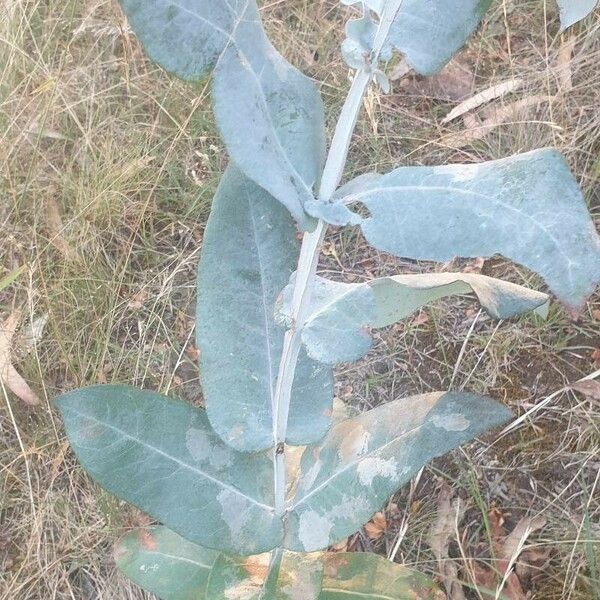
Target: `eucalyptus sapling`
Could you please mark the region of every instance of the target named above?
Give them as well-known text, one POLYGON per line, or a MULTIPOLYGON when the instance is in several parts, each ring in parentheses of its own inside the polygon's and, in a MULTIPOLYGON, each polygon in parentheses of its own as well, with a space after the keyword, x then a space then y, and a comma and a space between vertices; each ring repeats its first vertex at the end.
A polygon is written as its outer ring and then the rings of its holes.
POLYGON ((278 54, 265 35, 254 0, 120 0, 131 25, 150 57, 170 72, 187 80, 199 80, 211 71, 215 119, 231 160, 217 190, 203 240, 198 280, 197 336, 205 411, 147 390, 119 385, 96 386, 66 393, 57 400, 70 441, 82 465, 104 488, 147 512, 160 523, 142 535, 130 533, 117 544, 117 564, 132 580, 166 600, 237 599, 435 598, 437 588, 425 576, 370 554, 324 552, 332 544, 354 532, 427 462, 510 418, 508 409, 491 399, 472 393, 440 392, 399 399, 352 417, 345 406, 333 406, 332 365, 362 358, 371 346, 370 329, 394 324, 426 304, 446 296, 473 292, 489 315, 503 320, 529 311, 545 314, 550 297, 518 285, 471 273, 400 274, 357 283, 334 282, 316 275, 319 256, 328 225, 359 227, 371 246, 399 257, 437 261, 500 254, 539 274, 557 297, 571 308, 580 308, 600 279, 600 242, 579 189, 562 156, 555 150, 543 149, 482 164, 398 168, 386 174, 365 174, 340 186, 352 135, 366 90, 375 81, 384 91, 389 85, 381 66, 397 49, 417 74, 434 74, 457 52, 481 20, 491 0, 341 0, 362 10, 360 18, 348 22, 342 52, 354 76, 327 154, 322 102, 316 87, 278 54), (297 227, 303 232, 301 247, 296 244, 297 227))

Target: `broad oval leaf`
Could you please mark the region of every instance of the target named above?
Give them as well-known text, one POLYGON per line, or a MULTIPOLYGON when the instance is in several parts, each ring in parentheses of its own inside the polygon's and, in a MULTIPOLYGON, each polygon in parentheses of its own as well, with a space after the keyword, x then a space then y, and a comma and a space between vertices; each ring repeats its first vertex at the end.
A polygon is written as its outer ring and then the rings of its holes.
POLYGON ((557 0, 560 12, 561 26, 561 30, 564 30, 574 24, 588 16, 599 4, 598 0, 557 0))
POLYGON ((207 582, 219 553, 190 542, 164 526, 156 526, 137 530, 124 535, 116 544, 114 553, 117 566, 129 579, 147 591, 156 595, 162 600, 198 600, 205 597, 207 582))
POLYGON ((535 310, 546 317, 549 296, 512 283, 477 274, 461 273, 433 273, 429 274, 414 274, 377 278, 361 284, 345 284, 318 278, 311 313, 302 330, 302 339, 310 356, 321 362, 331 364, 359 359, 371 349, 372 341, 368 328, 388 326, 405 318, 426 304, 448 296, 474 292, 484 309, 495 318, 504 319, 535 310))
POLYGON ((424 575, 371 553, 331 553, 299 554, 287 551, 279 555, 265 554, 249 557, 230 556, 206 549, 182 538, 165 527, 158 526, 130 532, 116 544, 115 555, 117 566, 130 580, 163 600, 212 600, 218 598, 229 598, 233 600, 340 600, 365 599, 380 600, 384 597, 389 600, 433 600, 437 597, 435 584, 424 575))
POLYGON ((105 385, 79 389, 61 396, 55 401, 61 413, 70 443, 84 469, 106 490, 135 505, 189 540, 210 548, 244 554, 257 553, 278 546, 282 535, 282 522, 274 513, 272 460, 267 456, 238 453, 223 443, 211 429, 204 411, 154 392, 141 390, 129 386, 105 385))
MULTIPOLYGON (((404 0, 400 3, 396 0, 364 0, 368 8, 374 11, 381 18, 386 8, 393 4, 400 4, 387 39, 387 44, 396 48, 403 54, 408 64, 422 75, 431 75, 440 70, 465 43, 477 27, 491 3, 491 0, 438 0, 434 2, 419 0, 404 0)), ((341 0, 346 4, 357 4, 363 0, 341 0)), ((365 43, 364 34, 360 40, 365 43)))
POLYGON ((478 434, 507 420, 511 414, 505 407, 488 398, 473 394, 448 392, 422 395, 391 402, 334 426, 320 445, 308 446, 302 458, 299 482, 288 512, 285 545, 289 550, 310 552, 322 549, 354 532, 376 512, 388 497, 407 481, 427 462, 470 440, 478 434))
POLYGON ((276 51, 265 34, 255 0, 216 1, 212 0, 154 0, 150 3, 139 0, 120 0, 130 23, 149 56, 167 70, 185 79, 199 80, 216 64, 213 83, 213 96, 216 121, 229 153, 245 174, 268 191, 288 208, 303 230, 313 229, 316 221, 304 211, 304 203, 313 200, 313 188, 320 176, 325 158, 325 131, 324 112, 320 94, 312 82, 291 65, 276 51))
MULTIPOLYGON (((205 232, 198 276, 197 343, 200 353, 200 373, 207 412, 213 428, 224 441, 240 451, 257 451, 273 446, 273 407, 276 381, 285 331, 274 322, 274 306, 279 292, 286 283, 297 262, 299 251, 292 220, 288 212, 264 190, 247 178, 234 166, 230 164, 219 186, 205 232)), ((324 435, 330 424, 329 416, 333 395, 333 383, 331 369, 315 362, 302 352, 297 366, 291 401, 287 441, 292 444, 303 445, 317 441, 324 435)))
MULTIPOLYGON (((399 168, 386 175, 364 177, 347 188, 345 203, 360 202, 368 208, 371 215, 362 222, 361 228, 369 243, 378 249, 403 257, 426 260, 447 261, 455 257, 484 257, 501 254, 541 275, 551 290, 567 305, 578 309, 600 281, 600 238, 588 213, 583 196, 562 155, 554 149, 543 149, 481 164, 399 168)), ((337 194, 345 195, 344 187, 337 194)))
POLYGON ((303 230, 314 229, 315 221, 304 211, 304 205, 314 199, 313 189, 319 178, 323 167, 325 154, 325 135, 324 112, 320 95, 311 81, 283 59, 272 46, 264 34, 258 35, 252 30, 248 31, 242 24, 236 33, 237 43, 226 49, 215 70, 213 88, 214 113, 219 130, 232 158, 244 173, 287 207, 303 230))
POLYGON ((186 80, 200 80, 215 63, 227 45, 231 43, 236 28, 242 20, 256 21, 257 11, 254 0, 231 0, 220 2, 212 0, 119 0, 132 28, 141 42, 150 58, 168 71, 186 80))
POLYGON ((372 553, 327 553, 323 554, 324 576, 319 600, 435 600, 440 598, 440 592, 434 583, 425 575, 385 559, 372 553))

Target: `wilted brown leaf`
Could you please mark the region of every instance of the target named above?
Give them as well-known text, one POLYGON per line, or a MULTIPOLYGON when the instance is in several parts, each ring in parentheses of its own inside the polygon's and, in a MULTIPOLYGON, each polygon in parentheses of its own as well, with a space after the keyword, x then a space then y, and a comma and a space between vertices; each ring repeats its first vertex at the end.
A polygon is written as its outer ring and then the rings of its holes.
POLYGON ((572 37, 563 38, 559 51, 557 59, 557 74, 560 85, 560 91, 564 93, 573 90, 572 75, 572 58, 575 45, 575 37, 571 36, 572 37))
POLYGON ((582 393, 587 399, 600 401, 600 381, 594 380, 581 380, 571 385, 571 388, 578 392, 582 393))
POLYGON ((0 327, 0 379, 17 397, 30 406, 38 405, 41 401, 31 389, 27 383, 16 370, 12 363, 12 356, 11 352, 12 340, 20 318, 20 311, 13 311, 0 327))
POLYGON ((542 103, 551 100, 549 96, 536 95, 527 97, 502 107, 496 109, 486 118, 481 122, 473 115, 464 115, 465 130, 451 134, 443 138, 443 142, 447 145, 457 147, 461 147, 473 142, 484 138, 492 131, 499 126, 508 122, 516 118, 542 103))
POLYGON ((384 534, 387 528, 387 522, 385 517, 383 513, 377 512, 372 518, 364 527, 365 532, 369 539, 373 540, 377 540, 381 538, 384 534))
POLYGON ((463 589, 458 577, 458 566, 449 556, 449 545, 455 531, 455 525, 462 518, 463 508, 459 500, 452 502, 453 492, 449 485, 443 481, 438 500, 437 517, 431 528, 428 539, 428 543, 432 549, 438 562, 438 567, 442 575, 443 581, 449 600, 465 600, 463 589))
POLYGON ((461 101, 472 93, 474 86, 475 77, 471 67, 459 58, 454 58, 444 69, 437 74, 429 77, 414 76, 406 79, 402 82, 401 87, 404 93, 412 95, 422 96, 445 101, 461 101))
POLYGON ((472 111, 486 103, 503 96, 519 88, 523 84, 523 80, 515 78, 493 86, 463 101, 450 112, 440 123, 445 124, 472 111))
POLYGON ((522 557, 520 573, 525 573, 524 566, 525 555, 522 550, 525 542, 532 533, 543 528, 546 522, 545 518, 541 516, 522 518, 510 534, 505 535, 504 526, 504 514, 494 506, 487 515, 496 559, 493 569, 478 563, 473 563, 472 572, 481 595, 484 600, 495 600, 498 596, 498 588, 502 593, 502 598, 509 600, 527 600, 528 596, 523 588, 515 567, 520 556, 522 557))

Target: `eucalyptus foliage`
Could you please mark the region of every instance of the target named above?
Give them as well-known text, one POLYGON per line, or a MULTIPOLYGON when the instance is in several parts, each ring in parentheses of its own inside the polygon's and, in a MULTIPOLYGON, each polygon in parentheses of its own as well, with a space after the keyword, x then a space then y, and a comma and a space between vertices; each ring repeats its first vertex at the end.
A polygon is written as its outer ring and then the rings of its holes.
MULTIPOLYGON (((600 280, 600 242, 579 189, 562 156, 552 148, 481 164, 401 167, 386 174, 365 174, 340 186, 349 145, 364 94, 374 80, 386 90, 385 62, 398 50, 413 69, 424 76, 439 71, 477 27, 492 0, 341 0, 361 13, 347 24, 342 53, 355 75, 326 156, 324 113, 318 88, 274 50, 263 29, 255 0, 120 0, 129 22, 150 57, 173 74, 195 82, 211 73, 215 119, 231 160, 214 197, 199 264, 196 334, 205 407, 198 408, 154 392, 121 385, 94 386, 66 393, 57 400, 71 445, 85 470, 104 488, 152 516, 162 524, 127 534, 115 547, 116 564, 131 580, 166 600, 435 598, 436 586, 423 575, 369 554, 326 552, 328 547, 357 530, 392 494, 428 462, 509 419, 506 407, 485 396, 463 392, 436 392, 399 399, 359 414, 333 400, 332 364, 360 359, 372 347, 371 329, 391 325, 438 298, 473 293, 492 318, 507 319, 532 310, 545 316, 550 296, 521 286, 472 273, 399 274, 350 284, 317 276, 318 259, 327 226, 359 227, 371 246, 396 256, 435 261, 500 254, 539 274, 558 299, 573 310, 579 309, 600 280)), ((564 26, 586 15, 595 2, 560 3, 564 26)))

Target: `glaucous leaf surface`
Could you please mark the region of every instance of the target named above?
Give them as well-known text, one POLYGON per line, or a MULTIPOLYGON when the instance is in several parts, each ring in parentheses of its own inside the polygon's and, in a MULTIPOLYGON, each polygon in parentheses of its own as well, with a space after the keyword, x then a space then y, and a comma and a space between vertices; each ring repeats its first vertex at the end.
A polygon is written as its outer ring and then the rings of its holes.
POLYGON ((472 439, 478 434, 507 420, 511 414, 505 407, 488 398, 473 394, 448 392, 427 394, 403 399, 386 404, 334 426, 320 444, 307 447, 302 459, 299 482, 288 512, 285 545, 289 550, 310 552, 320 550, 352 533, 383 505, 385 500, 430 460, 472 439))
POLYGON ((129 386, 105 385, 80 389, 60 396, 57 401, 71 446, 85 470, 106 490, 135 505, 189 540, 210 548, 243 554, 257 553, 278 546, 282 535, 282 522, 274 516, 273 467, 270 456, 238 453, 223 443, 211 428, 204 411, 154 392, 141 390, 129 386))
POLYGON ((286 206, 303 229, 314 229, 315 221, 303 210, 304 203, 313 199, 313 187, 318 181, 324 164, 325 148, 324 112, 321 97, 313 83, 285 60, 270 43, 263 28, 255 0, 216 1, 212 0, 154 0, 150 3, 139 0, 120 0, 131 25, 150 57, 166 69, 185 79, 198 80, 216 63, 213 84, 213 98, 216 121, 229 153, 242 171, 286 206))
POLYGON ((598 0, 557 0, 559 6, 561 22, 561 29, 563 30, 583 19, 589 15, 599 3, 598 0))
POLYGON ((248 557, 235 557, 222 554, 216 562, 208 583, 206 599, 220 598, 246 600, 317 600, 321 589, 323 566, 320 555, 302 555, 285 551, 279 561, 270 569, 271 553, 248 557))
POLYGON ((320 600, 435 600, 440 598, 439 591, 433 582, 424 575, 371 553, 325 553, 322 558, 325 565, 320 600))
POLYGON ((320 177, 325 157, 325 136, 324 113, 321 98, 312 82, 283 59, 270 43, 264 34, 257 35, 255 29, 249 29, 243 23, 236 33, 236 44, 226 49, 215 70, 213 88, 214 111, 218 127, 230 155, 242 171, 287 207, 302 229, 312 229, 316 223, 304 212, 304 205, 314 199, 313 188, 320 177))
POLYGON ((229 0, 225 1, 203 0, 119 0, 131 27, 139 39, 150 58, 168 71, 186 80, 199 80, 211 69, 227 45, 231 43, 236 29, 241 21, 255 22, 257 13, 255 0, 229 0))
MULTIPOLYGON (((419 0, 365 0, 366 6, 380 17, 393 4, 400 5, 387 39, 387 44, 396 48, 403 54, 408 64, 422 75, 431 75, 440 70, 465 43, 477 27, 491 3, 491 0, 438 0, 434 2, 419 0)), ((363 46, 367 43, 365 32, 369 30, 364 26, 354 28, 361 36, 353 35, 353 30, 347 31, 349 41, 344 43, 347 55, 350 46, 363 46)), ((358 4, 364 0, 341 0, 345 4, 358 4)))
MULTIPOLYGON (((241 451, 255 451, 268 448, 274 444, 272 419, 275 387, 285 331, 275 323, 273 314, 276 299, 297 263, 299 251, 292 219, 284 207, 231 164, 226 171, 217 191, 203 241, 203 250, 199 266, 196 334, 200 357, 200 372, 207 413, 213 427, 226 443, 241 451)), ((303 445, 320 439, 329 427, 333 388, 331 369, 313 361, 302 352, 299 359, 292 394, 288 432, 288 443, 303 445)))
POLYGON ((587 210, 583 196, 562 155, 554 149, 542 149, 531 152, 481 164, 399 168, 385 175, 363 177, 338 191, 338 196, 345 194, 345 204, 360 202, 368 208, 370 216, 362 221, 361 228, 369 243, 378 249, 398 256, 424 260, 447 261, 455 257, 484 257, 500 254, 538 273, 562 302, 578 309, 600 281, 600 239, 587 210))
POLYGON ((283 551, 280 561, 270 569, 272 558, 270 553, 247 557, 230 556, 206 549, 186 540, 162 525, 128 533, 115 546, 116 565, 131 581, 163 600, 213 600, 217 598, 244 600, 347 600, 363 598, 395 600, 435 600, 436 586, 425 576, 371 553, 314 553, 309 555, 283 551))
POLYGON ((156 595, 162 600, 199 600, 204 597, 209 576, 219 553, 190 542, 164 526, 155 526, 133 531, 122 537, 116 544, 114 553, 117 566, 129 579, 147 591, 156 595))
MULTIPOLYGON (((367 353, 373 343, 368 328, 388 326, 405 318, 426 304, 447 296, 474 292, 483 308, 494 318, 505 319, 536 309, 545 318, 548 306, 548 296, 521 286, 482 275, 465 273, 431 273, 402 275, 378 278, 361 284, 345 284, 319 278, 316 283, 310 315, 302 329, 302 339, 310 356, 321 362, 331 364, 359 359, 367 353)), ((288 298, 290 293, 289 286, 283 297, 288 298)), ((287 304, 280 311, 285 312, 287 304)))

